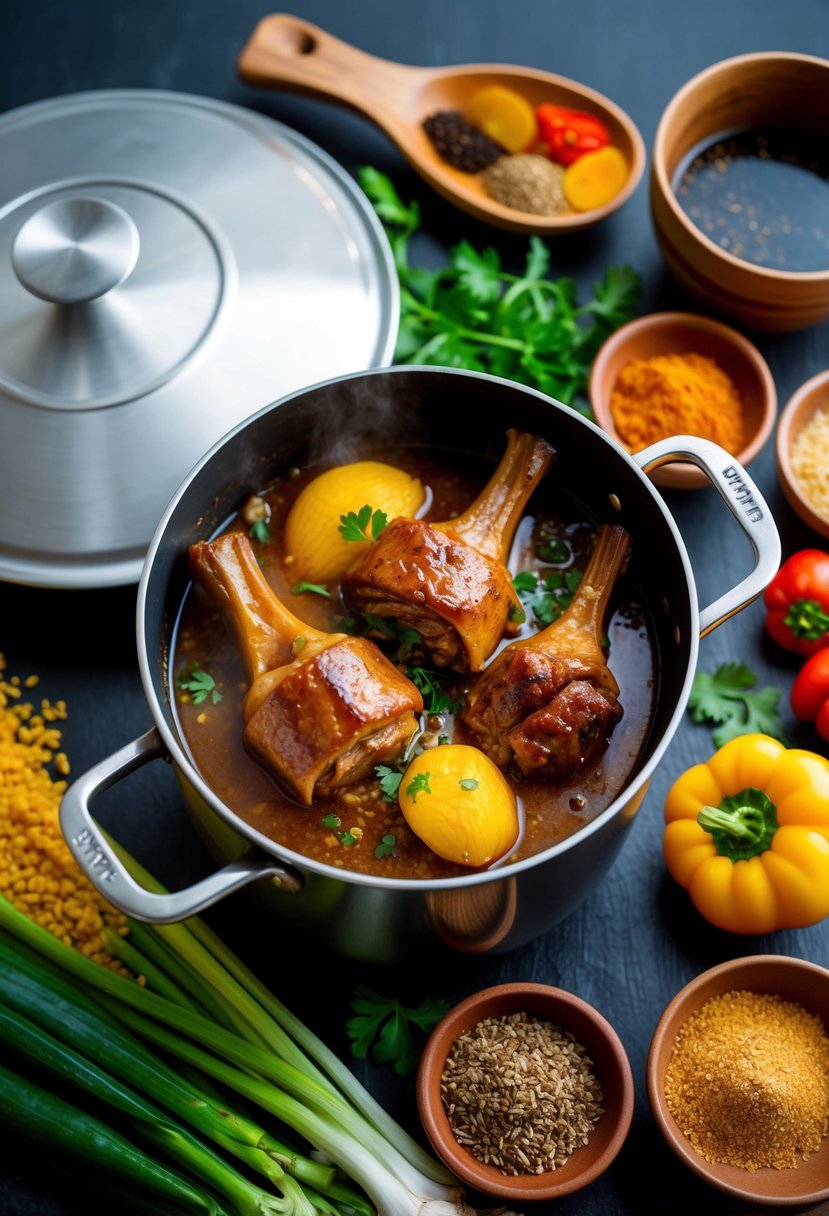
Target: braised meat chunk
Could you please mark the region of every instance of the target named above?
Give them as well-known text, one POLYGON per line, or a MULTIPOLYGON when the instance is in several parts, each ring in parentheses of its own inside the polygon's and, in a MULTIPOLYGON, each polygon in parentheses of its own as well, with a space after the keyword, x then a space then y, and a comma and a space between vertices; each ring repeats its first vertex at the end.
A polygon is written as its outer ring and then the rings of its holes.
MULTIPOLYGON (((479 672, 504 636, 515 636, 524 613, 505 563, 523 509, 554 457, 553 448, 541 438, 511 429, 507 433, 507 447, 490 481, 469 508, 453 520, 435 523, 401 517, 391 520, 377 540, 342 578, 341 591, 348 609, 357 616, 375 617, 416 631, 420 635, 422 648, 435 667, 462 671, 479 672)), ((384 636, 381 629, 369 629, 369 636, 384 636)))
POLYGON ((275 595, 257 562, 246 535, 235 530, 208 542, 198 542, 189 549, 192 577, 211 594, 224 613, 235 634, 250 685, 244 704, 244 742, 249 751, 294 798, 306 805, 368 775, 377 763, 396 758, 414 734, 423 703, 419 690, 382 653, 370 639, 318 631, 295 617, 275 595))
POLYGON ((603 526, 583 578, 569 606, 560 618, 534 636, 509 644, 499 653, 469 693, 461 717, 481 747, 502 768, 514 763, 523 774, 539 773, 559 778, 570 776, 595 758, 622 717, 618 683, 608 667, 602 644, 603 622, 613 588, 629 557, 629 534, 619 525, 603 526))

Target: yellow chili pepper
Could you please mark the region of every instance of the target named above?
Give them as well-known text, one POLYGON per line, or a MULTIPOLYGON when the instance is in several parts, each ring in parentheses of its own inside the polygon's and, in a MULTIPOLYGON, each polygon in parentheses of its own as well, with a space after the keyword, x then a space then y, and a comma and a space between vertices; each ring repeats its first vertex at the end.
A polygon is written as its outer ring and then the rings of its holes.
POLYGON ((760 934, 812 925, 829 916, 829 760, 813 752, 786 747, 767 735, 755 733, 734 737, 706 761, 690 768, 676 780, 665 798, 664 860, 673 878, 687 890, 698 911, 715 926, 735 934, 760 934))

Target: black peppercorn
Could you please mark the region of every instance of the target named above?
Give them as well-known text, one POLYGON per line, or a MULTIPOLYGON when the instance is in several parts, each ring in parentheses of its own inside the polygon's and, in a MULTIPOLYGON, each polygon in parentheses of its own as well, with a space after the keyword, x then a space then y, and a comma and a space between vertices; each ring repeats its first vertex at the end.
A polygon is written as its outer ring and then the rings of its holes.
POLYGON ((442 159, 456 168, 467 173, 475 173, 484 169, 506 153, 506 148, 466 120, 460 111, 447 110, 437 112, 426 118, 422 125, 433 146, 442 159))

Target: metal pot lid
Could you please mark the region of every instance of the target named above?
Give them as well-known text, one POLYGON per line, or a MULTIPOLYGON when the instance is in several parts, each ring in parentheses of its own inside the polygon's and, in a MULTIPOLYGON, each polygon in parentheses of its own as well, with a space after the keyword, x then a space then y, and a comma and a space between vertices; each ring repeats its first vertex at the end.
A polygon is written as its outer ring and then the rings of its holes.
POLYGON ((147 547, 165 507, 193 465, 232 427, 279 397, 325 379, 389 364, 397 335, 399 295, 392 253, 374 210, 348 173, 316 145, 274 119, 212 99, 169 92, 108 90, 76 94, 23 107, 0 117, 0 480, 0 579, 47 587, 97 587, 138 582, 147 547))

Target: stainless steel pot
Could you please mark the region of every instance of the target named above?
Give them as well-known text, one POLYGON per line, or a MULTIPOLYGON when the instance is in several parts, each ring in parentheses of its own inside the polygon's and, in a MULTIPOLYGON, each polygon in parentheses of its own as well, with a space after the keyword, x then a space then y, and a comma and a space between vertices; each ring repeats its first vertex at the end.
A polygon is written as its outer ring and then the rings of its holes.
POLYGON ((780 565, 780 540, 770 512, 746 471, 718 445, 686 435, 663 440, 632 457, 583 416, 533 390, 491 376, 439 368, 396 367, 334 378, 280 399, 231 431, 196 465, 167 508, 149 548, 138 590, 137 641, 142 682, 154 721, 152 729, 88 771, 71 785, 61 805, 62 830, 82 869, 114 905, 142 921, 167 923, 185 919, 247 884, 274 914, 338 953, 377 962, 393 962, 426 945, 468 952, 504 952, 525 943, 568 915, 602 879, 622 845, 651 779, 684 714, 696 666, 699 638, 758 597, 780 565), (658 687, 653 725, 637 771, 619 798, 583 830, 540 854, 493 871, 430 882, 395 880, 344 871, 304 858, 269 839, 239 819, 211 790, 192 762, 176 720, 169 657, 174 626, 188 583, 186 556, 189 545, 216 532, 246 496, 268 484, 280 470, 320 457, 320 443, 374 441, 378 448, 397 439, 486 452, 499 452, 508 424, 544 434, 558 450, 552 476, 595 517, 620 521, 632 534, 634 574, 643 591, 657 648, 658 687), (171 759, 191 814, 215 856, 229 863, 207 879, 174 894, 149 893, 127 872, 89 812, 95 796, 143 764, 160 757, 171 759), (700 612, 690 560, 673 518, 646 475, 649 470, 678 459, 701 467, 747 535, 756 556, 751 574, 700 612))

